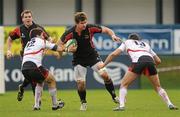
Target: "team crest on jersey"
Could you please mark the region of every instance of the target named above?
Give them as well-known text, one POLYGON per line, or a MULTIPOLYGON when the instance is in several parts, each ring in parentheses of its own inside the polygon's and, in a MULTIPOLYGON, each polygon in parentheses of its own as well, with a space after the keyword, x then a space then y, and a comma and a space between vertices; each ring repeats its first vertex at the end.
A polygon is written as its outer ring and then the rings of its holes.
POLYGON ((85 37, 84 35, 85 39, 89 39, 89 35, 85 35, 85 37))
POLYGON ((22 32, 21 34, 21 38, 25 38, 25 36, 22 32))

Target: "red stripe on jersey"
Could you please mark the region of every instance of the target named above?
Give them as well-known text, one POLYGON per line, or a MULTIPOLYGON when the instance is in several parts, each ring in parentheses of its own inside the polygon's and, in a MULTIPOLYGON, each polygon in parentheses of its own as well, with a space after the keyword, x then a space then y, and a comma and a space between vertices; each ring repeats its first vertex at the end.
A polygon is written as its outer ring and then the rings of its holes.
POLYGON ((97 27, 90 27, 89 29, 91 33, 96 33, 94 32, 99 33, 103 30, 97 27))
POLYGON ((89 31, 90 39, 90 43, 92 48, 95 48, 94 44, 92 40, 93 34, 94 34, 93 29, 94 28, 90 28, 88 29, 89 31))
POLYGON ((64 41, 65 44, 68 40, 72 39, 73 35, 72 31, 70 34, 69 32, 68 36, 67 34, 64 41))
POLYGON ((129 54, 130 50, 132 52, 149 52, 146 50, 136 50, 128 49, 127 51, 129 54))
POLYGON ((21 34, 19 26, 18 28, 17 26, 14 30, 9 33, 9 35, 13 40, 21 37, 21 34))
POLYGON ((34 52, 26 53, 25 52, 24 56, 32 54, 33 56, 33 54, 37 54, 42 51, 44 51, 44 48, 42 48, 39 50, 34 52))

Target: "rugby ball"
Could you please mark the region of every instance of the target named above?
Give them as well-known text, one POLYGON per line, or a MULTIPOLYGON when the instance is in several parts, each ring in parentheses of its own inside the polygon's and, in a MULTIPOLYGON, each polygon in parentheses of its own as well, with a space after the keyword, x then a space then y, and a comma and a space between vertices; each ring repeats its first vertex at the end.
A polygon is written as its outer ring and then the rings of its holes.
MULTIPOLYGON (((76 47, 77 50, 77 43, 76 39, 71 39, 67 41, 65 45, 65 46, 66 49, 65 49, 68 53, 69 51, 69 49, 73 47, 76 47)), ((75 49, 74 52, 76 51, 75 49)))

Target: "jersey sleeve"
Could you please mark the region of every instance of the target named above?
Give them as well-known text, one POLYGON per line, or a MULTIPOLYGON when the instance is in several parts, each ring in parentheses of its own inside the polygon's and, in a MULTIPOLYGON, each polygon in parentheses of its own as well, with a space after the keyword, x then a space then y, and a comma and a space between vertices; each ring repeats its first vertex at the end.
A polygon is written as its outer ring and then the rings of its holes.
POLYGON ((68 30, 64 32, 60 39, 63 43, 65 43, 69 40, 73 38, 73 32, 69 30, 68 30))
POLYGON ((9 33, 10 38, 13 40, 17 39, 21 37, 20 28, 18 27, 17 26, 14 30, 9 33))
POLYGON ((48 42, 50 41, 45 40, 45 48, 49 49, 54 50, 55 47, 56 49, 56 44, 54 43, 48 42))
POLYGON ((94 24, 88 24, 88 25, 90 32, 94 34, 95 33, 101 33, 102 31, 102 27, 98 25, 94 24))
POLYGON ((150 54, 153 56, 157 55, 156 54, 151 48, 150 50, 150 54))
POLYGON ((125 51, 126 49, 125 43, 122 43, 119 47, 118 49, 122 50, 120 51, 125 51))

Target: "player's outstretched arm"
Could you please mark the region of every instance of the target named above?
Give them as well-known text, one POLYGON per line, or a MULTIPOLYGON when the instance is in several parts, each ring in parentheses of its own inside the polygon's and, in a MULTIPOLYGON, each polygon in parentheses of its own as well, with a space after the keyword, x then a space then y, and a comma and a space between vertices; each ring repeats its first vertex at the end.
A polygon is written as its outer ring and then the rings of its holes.
POLYGON ((106 33, 107 34, 111 37, 113 41, 121 42, 121 39, 117 36, 115 35, 114 31, 107 27, 103 26, 102 27, 102 33, 106 33))
MULTIPOLYGON (((64 48, 64 44, 60 39, 57 43, 58 46, 63 46, 64 48)), ((60 59, 62 57, 63 53, 63 51, 58 51, 60 59)), ((64 50, 65 52, 65 47, 64 50)))
POLYGON ((9 36, 7 40, 7 51, 6 55, 7 59, 11 59, 9 58, 13 57, 13 53, 11 52, 12 40, 10 36, 9 36))
POLYGON ((104 66, 100 66, 103 67, 104 67, 109 63, 116 57, 119 56, 122 51, 120 50, 122 49, 117 48, 117 49, 112 52, 113 53, 110 53, 104 62, 104 66))
POLYGON ((157 65, 159 65, 161 63, 161 59, 156 55, 154 56, 153 57, 156 64, 157 65))

